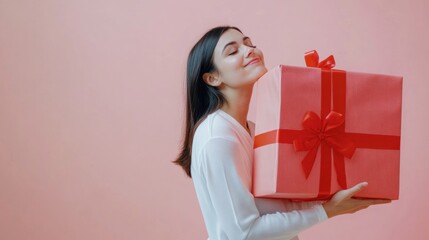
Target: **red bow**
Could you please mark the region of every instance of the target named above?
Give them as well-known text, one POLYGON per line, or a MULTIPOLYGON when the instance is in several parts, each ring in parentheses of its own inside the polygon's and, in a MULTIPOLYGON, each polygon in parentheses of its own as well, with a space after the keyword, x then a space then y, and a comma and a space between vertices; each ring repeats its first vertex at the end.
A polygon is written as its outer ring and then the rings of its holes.
POLYGON ((327 58, 320 62, 319 61, 319 56, 316 50, 312 50, 305 53, 305 60, 307 67, 316 67, 324 69, 331 69, 335 67, 335 60, 333 56, 333 55, 328 56, 327 58))
POLYGON ((316 157, 319 146, 324 142, 335 151, 348 158, 352 157, 356 148, 355 144, 345 136, 344 131, 341 131, 341 127, 344 123, 344 116, 338 112, 332 111, 322 121, 317 114, 313 112, 307 112, 302 122, 304 130, 304 134, 301 135, 294 139, 293 144, 296 151, 309 151, 305 158, 302 160, 302 165, 307 178, 312 170, 316 157))

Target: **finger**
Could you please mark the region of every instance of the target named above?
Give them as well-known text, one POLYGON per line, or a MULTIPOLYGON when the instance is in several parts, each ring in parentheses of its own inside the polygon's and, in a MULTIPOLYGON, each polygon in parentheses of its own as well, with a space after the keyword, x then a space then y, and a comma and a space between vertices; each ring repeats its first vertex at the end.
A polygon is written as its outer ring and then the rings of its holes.
POLYGON ((381 199, 377 200, 373 200, 371 204, 371 205, 384 204, 391 203, 391 200, 381 199))
POLYGON ((353 200, 356 200, 361 202, 362 203, 363 203, 371 205, 382 204, 390 203, 393 201, 389 199, 370 199, 360 198, 356 198, 352 197, 353 200))
POLYGON ((354 212, 351 213, 354 213, 361 210, 368 208, 370 206, 366 205, 368 206, 363 206, 359 207, 352 211, 354 212))
POLYGON ((358 192, 362 190, 362 189, 368 185, 368 183, 367 182, 364 182, 357 184, 354 186, 346 190, 346 198, 350 198, 358 192))
POLYGON ((384 204, 390 202, 386 200, 375 200, 371 199, 363 200, 351 199, 353 200, 352 202, 355 206, 362 207, 368 207, 373 205, 384 204))

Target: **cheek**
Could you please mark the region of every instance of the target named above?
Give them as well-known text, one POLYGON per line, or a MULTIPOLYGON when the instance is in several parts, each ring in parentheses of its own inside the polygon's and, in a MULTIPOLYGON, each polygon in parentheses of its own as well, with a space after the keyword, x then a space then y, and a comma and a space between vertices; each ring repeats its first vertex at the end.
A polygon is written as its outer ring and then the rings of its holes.
POLYGON ((242 66, 242 62, 243 61, 238 58, 234 57, 231 57, 223 61, 221 68, 222 75, 225 81, 231 83, 231 81, 236 81, 241 78, 243 68, 242 66))
POLYGON ((225 64, 228 69, 234 69, 242 67, 242 59, 238 57, 231 57, 225 60, 225 64))

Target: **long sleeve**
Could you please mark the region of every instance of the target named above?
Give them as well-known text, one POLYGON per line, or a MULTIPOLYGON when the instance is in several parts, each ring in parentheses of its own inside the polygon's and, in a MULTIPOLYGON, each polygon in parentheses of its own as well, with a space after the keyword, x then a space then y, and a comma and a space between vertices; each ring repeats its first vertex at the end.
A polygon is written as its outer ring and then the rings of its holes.
MULTIPOLYGON (((215 222, 220 230, 225 236, 217 236, 221 239, 256 239, 260 240, 269 239, 290 239, 296 236, 300 232, 327 218, 326 214, 320 204, 313 204, 309 209, 295 210, 287 212, 278 212, 261 215, 255 203, 255 199, 243 182, 243 178, 240 175, 237 166, 244 157, 238 142, 223 138, 212 138, 205 143, 198 155, 199 166, 194 170, 205 177, 201 184, 205 185, 208 195, 204 201, 211 207, 213 212, 205 212, 205 214, 215 214, 217 218, 215 222)), ((196 183, 197 193, 201 190, 196 183)), ((209 221, 205 224, 211 224, 209 221)))

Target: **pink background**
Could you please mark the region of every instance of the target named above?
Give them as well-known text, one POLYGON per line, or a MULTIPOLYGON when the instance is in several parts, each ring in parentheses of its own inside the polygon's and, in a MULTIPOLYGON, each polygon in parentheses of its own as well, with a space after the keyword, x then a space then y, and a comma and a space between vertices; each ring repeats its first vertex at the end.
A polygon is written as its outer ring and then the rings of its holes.
POLYGON ((302 233, 301 240, 350 239, 428 239, 429 233, 425 228, 429 219, 429 189, 426 184, 429 180, 429 128, 424 125, 428 122, 429 82, 425 73, 428 68, 429 34, 427 30, 429 1, 368 0, 362 1, 256 1, 201 1, 197 0, 181 1, 108 0, 102 1, 26 1, 0 0, 0 239, 82 239, 206 239, 206 232, 191 180, 177 167, 171 164, 179 149, 183 122, 185 61, 190 48, 208 28, 221 24, 238 25, 264 52, 268 69, 280 63, 304 67, 303 53, 315 48, 323 58, 333 53, 340 69, 404 76, 401 181, 400 200, 386 206, 375 206, 356 214, 333 218, 302 233))

